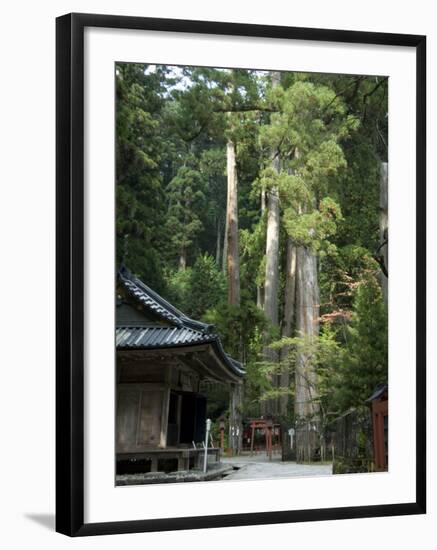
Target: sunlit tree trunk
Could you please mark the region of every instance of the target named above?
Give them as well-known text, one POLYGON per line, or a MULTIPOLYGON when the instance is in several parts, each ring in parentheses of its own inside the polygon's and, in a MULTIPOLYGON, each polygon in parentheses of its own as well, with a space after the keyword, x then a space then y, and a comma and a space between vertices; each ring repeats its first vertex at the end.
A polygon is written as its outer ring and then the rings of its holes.
POLYGON ((235 145, 232 140, 228 140, 227 145, 227 186, 228 190, 227 197, 227 269, 228 291, 228 304, 240 306, 240 265, 239 254, 238 231, 238 202, 237 179, 235 153, 235 145))
POLYGON ((217 227, 216 248, 216 262, 217 266, 220 266, 221 250, 221 237, 222 239, 221 232, 221 226, 220 219, 218 219, 217 222, 217 227))
POLYGON ((263 309, 264 307, 264 290, 263 286, 259 285, 258 287, 257 285, 257 306, 259 309, 263 309))
MULTIPOLYGON (((227 228, 226 265, 226 269, 228 285, 228 304, 235 306, 240 306, 240 268, 238 234, 238 196, 236 162, 235 153, 235 144, 230 138, 227 143, 227 217, 226 224, 227 228)), ((243 390, 243 384, 236 384, 231 386, 230 399, 230 447, 236 455, 240 452, 242 443, 242 433, 243 429, 242 422, 243 390)))
MULTIPOLYGON (((282 337, 292 337, 295 319, 296 285, 296 256, 297 258, 296 248, 293 244, 292 238, 288 236, 286 248, 285 285, 284 314, 283 313, 282 337)), ((280 376, 280 385, 283 392, 290 388, 290 375, 286 367, 280 376)), ((288 412, 289 394, 283 393, 280 398, 279 410, 280 414, 285 416, 288 412)), ((285 347, 281 352, 283 363, 287 364, 288 347, 285 347)))
POLYGON ((277 190, 273 189, 268 194, 268 211, 266 241, 266 272, 264 288, 264 310, 267 317, 274 326, 278 326, 278 302, 279 270, 278 260, 279 250, 279 230, 280 222, 279 199, 277 190))
POLYGON ((388 162, 381 162, 380 189, 380 254, 384 267, 381 271, 381 282, 383 295, 386 306, 388 303, 388 162))
POLYGON ((261 195, 261 215, 263 215, 266 207, 266 191, 263 189, 262 188, 261 195))
MULTIPOLYGON (((263 310, 264 308, 264 288, 263 284, 259 284, 258 286, 257 284, 257 306, 258 308, 263 310)), ((266 208, 266 192, 263 188, 261 191, 261 216, 263 216, 266 208)))
POLYGON ((185 270, 186 268, 186 249, 184 248, 182 248, 179 258, 179 269, 181 270, 185 270))
MULTIPOLYGON (((225 228, 223 242, 222 264, 222 270, 225 275, 226 275, 227 269, 227 258, 228 236, 228 216, 226 213, 225 228)), ((228 205, 227 208, 228 210, 228 205)))
MULTIPOLYGON (((264 290, 264 311, 267 318, 273 327, 278 327, 278 301, 279 279, 279 243, 280 211, 278 191, 276 188, 271 188, 266 194, 267 221, 266 242, 266 268, 264 290)), ((278 414, 278 399, 272 399, 264 402, 263 411, 266 414, 278 414)), ((278 353, 266 347, 264 353, 266 360, 273 363, 278 361, 278 353)), ((275 171, 279 172, 280 163, 279 160, 279 151, 276 150, 272 152, 272 166, 275 171)), ((277 71, 272 74, 272 87, 278 86, 280 82, 280 75, 277 71)), ((278 375, 272 375, 272 382, 274 386, 278 386, 278 375)))
MULTIPOLYGON (((309 353, 300 352, 297 359, 295 379, 295 405, 296 429, 296 456, 298 461, 309 461, 313 459, 315 452, 320 446, 320 419, 317 386, 317 375, 314 360, 309 353)), ((318 280, 317 257, 309 248, 300 245, 297 250, 296 281, 296 326, 297 334, 309 342, 319 334, 319 285, 318 280)))
POLYGON ((243 383, 239 384, 232 384, 230 390, 230 405, 229 428, 229 444, 234 453, 237 454, 242 450, 242 436, 243 432, 242 417, 243 391, 243 383))

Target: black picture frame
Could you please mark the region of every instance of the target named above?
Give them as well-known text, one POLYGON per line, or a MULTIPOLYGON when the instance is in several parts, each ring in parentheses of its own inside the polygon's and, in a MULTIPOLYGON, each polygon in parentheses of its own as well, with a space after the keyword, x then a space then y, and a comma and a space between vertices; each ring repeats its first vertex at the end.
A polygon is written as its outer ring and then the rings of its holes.
POLYGON ((56 153, 57 209, 56 266, 57 273, 56 318, 56 531, 71 536, 78 536, 251 525, 418 514, 426 512, 426 380, 425 376, 426 332, 426 234, 425 204, 426 156, 426 40, 425 36, 214 22, 87 14, 68 14, 56 19, 56 121, 57 143, 56 153), (416 502, 320 509, 247 513, 211 516, 181 517, 100 523, 84 523, 84 236, 84 31, 85 27, 166 31, 220 35, 308 40, 314 41, 369 44, 408 47, 416 50, 416 200, 417 239, 416 244, 416 436, 416 502))

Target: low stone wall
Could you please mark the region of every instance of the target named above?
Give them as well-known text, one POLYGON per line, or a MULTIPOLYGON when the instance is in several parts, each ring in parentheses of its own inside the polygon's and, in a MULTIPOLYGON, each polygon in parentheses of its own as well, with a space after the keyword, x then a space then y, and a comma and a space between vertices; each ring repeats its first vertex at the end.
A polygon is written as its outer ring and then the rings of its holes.
POLYGON ((209 465, 206 473, 200 470, 191 470, 168 473, 160 472, 152 472, 141 474, 125 474, 116 476, 116 485, 118 486, 166 483, 193 482, 200 481, 207 481, 220 479, 234 470, 231 465, 218 463, 209 465))
POLYGON ((370 407, 363 406, 354 409, 343 415, 330 424, 329 429, 332 448, 333 464, 333 474, 358 473, 374 472, 372 421, 370 407))

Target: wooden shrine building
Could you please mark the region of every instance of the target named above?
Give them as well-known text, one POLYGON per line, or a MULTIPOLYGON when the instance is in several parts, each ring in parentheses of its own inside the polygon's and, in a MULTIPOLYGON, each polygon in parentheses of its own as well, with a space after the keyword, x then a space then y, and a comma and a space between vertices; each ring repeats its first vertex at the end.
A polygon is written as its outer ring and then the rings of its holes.
MULTIPOLYGON (((206 381, 228 385, 231 396, 239 392, 245 372, 242 365, 225 353, 214 326, 190 319, 129 272, 125 267, 118 272, 116 314, 117 410, 116 444, 117 460, 117 473, 129 473, 186 470, 197 467, 204 452, 202 446, 205 436, 206 412, 206 398, 201 392, 201 382, 206 381)), ((207 452, 218 461, 219 449, 211 449, 207 452)))

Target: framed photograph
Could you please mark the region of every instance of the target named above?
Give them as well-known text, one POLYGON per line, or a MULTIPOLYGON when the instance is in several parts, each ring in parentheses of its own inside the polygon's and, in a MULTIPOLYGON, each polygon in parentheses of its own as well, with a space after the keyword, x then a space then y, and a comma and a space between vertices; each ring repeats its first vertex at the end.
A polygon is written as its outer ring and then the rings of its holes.
POLYGON ((425 36, 69 13, 57 19, 57 408, 56 529, 73 536, 233 526, 426 513, 425 393, 425 92, 425 36))

